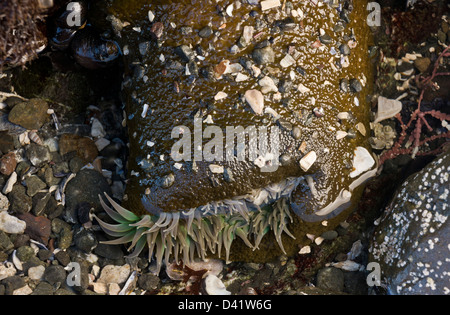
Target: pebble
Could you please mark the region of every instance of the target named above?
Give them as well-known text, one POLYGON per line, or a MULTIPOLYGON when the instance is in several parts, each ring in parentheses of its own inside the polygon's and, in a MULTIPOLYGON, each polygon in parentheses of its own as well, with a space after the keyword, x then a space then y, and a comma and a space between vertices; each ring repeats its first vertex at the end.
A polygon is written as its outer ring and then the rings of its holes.
POLYGON ((267 47, 254 49, 252 55, 254 61, 259 65, 266 65, 274 62, 275 60, 275 54, 271 46, 265 46, 267 47))
POLYGON ((16 217, 9 214, 5 211, 1 211, 0 214, 0 231, 2 231, 9 234, 22 234, 25 232, 26 224, 25 222, 21 220, 16 217))
POLYGON ((26 155, 28 159, 34 166, 39 167, 48 162, 52 159, 50 152, 47 147, 42 146, 35 144, 31 144, 27 147, 26 151, 26 155))
POLYGON ((336 292, 340 292, 344 290, 344 273, 340 270, 336 268, 332 267, 327 267, 319 270, 317 274, 317 281, 316 286, 321 289, 334 291, 336 292))
POLYGON ((182 46, 178 46, 175 50, 176 54, 179 55, 182 60, 186 62, 194 61, 195 57, 195 53, 194 52, 189 46, 185 45, 180 45, 182 46))
POLYGON ((109 265, 105 266, 102 270, 99 278, 96 283, 102 283, 106 284, 115 283, 120 284, 125 283, 130 275, 131 271, 131 268, 129 264, 126 264, 122 266, 109 265))
POLYGON ((262 11, 264 11, 277 7, 281 6, 281 4, 280 0, 263 0, 265 1, 261 1, 261 7, 262 11))
POLYGON ((339 46, 339 51, 340 51, 342 55, 346 56, 350 55, 350 47, 346 44, 341 44, 343 45, 339 46))
POLYGON ((43 275, 43 279, 52 285, 65 283, 66 277, 66 271, 63 266, 57 265, 51 265, 45 269, 45 271, 43 275))
POLYGON ((351 79, 349 83, 349 87, 351 92, 356 93, 361 92, 362 88, 361 82, 357 79, 351 79))
POLYGON ((3 211, 4 211, 8 210, 10 203, 9 205, 9 201, 7 197, 1 193, 0 194, 0 212, 3 211))
POLYGON ((203 28, 199 31, 199 36, 202 38, 207 38, 209 37, 214 33, 211 27, 209 26, 207 26, 203 28))
POLYGON ((272 92, 278 92, 278 88, 273 80, 273 79, 268 76, 266 76, 257 82, 262 87, 261 91, 264 95, 265 94, 272 92))
POLYGON ((264 97, 262 93, 259 91, 254 89, 252 90, 248 90, 246 91, 244 96, 247 103, 249 104, 253 111, 255 113, 258 115, 262 115, 264 110, 264 97))
POLYGON ((8 116, 8 120, 13 123, 23 127, 29 130, 36 130, 40 129, 43 124, 47 121, 48 117, 47 111, 49 108, 47 102, 43 100, 34 98, 36 99, 30 99, 29 101, 20 103, 14 106, 11 110, 8 116))
POLYGON ((17 165, 16 157, 14 153, 10 151, 10 153, 3 155, 0 159, 0 173, 4 175, 9 176, 13 173, 17 165))
POLYGON ((41 265, 38 266, 29 268, 28 271, 28 276, 29 276, 31 280, 36 280, 34 281, 40 280, 42 279, 45 271, 45 267, 41 265))
POLYGON ((419 57, 414 61, 414 65, 421 73, 425 73, 429 68, 431 64, 431 62, 430 58, 426 57, 419 57))
POLYGON ((295 64, 296 62, 294 58, 289 54, 285 54, 287 55, 281 60, 280 64, 283 68, 287 68, 295 64))
POLYGON ((175 177, 172 173, 167 175, 163 177, 162 176, 161 187, 166 189, 170 187, 174 184, 175 180, 175 177))

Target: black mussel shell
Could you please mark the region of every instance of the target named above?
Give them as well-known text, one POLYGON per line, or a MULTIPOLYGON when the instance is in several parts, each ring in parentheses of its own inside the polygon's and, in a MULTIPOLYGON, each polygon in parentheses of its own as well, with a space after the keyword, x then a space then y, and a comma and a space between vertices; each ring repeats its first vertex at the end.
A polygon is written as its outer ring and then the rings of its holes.
POLYGON ((72 29, 64 28, 57 27, 56 30, 55 34, 50 40, 50 44, 52 48, 63 51, 64 50, 65 50, 69 47, 71 42, 77 31, 72 29))
POLYGON ((77 31, 77 32, 72 41, 71 48, 73 56, 78 64, 88 69, 96 69, 109 67, 111 65, 116 61, 121 54, 120 46, 115 41, 102 38, 98 32, 89 27, 78 31, 77 31))

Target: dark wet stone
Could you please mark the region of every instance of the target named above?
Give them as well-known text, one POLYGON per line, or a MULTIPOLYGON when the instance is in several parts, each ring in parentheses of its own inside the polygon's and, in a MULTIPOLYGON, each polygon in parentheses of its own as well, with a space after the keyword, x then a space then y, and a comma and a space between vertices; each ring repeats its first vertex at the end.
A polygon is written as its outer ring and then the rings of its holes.
POLYGON ((82 229, 77 233, 74 234, 74 243, 77 248, 86 253, 90 253, 98 244, 98 242, 94 234, 86 229, 82 229))
POLYGON ((33 203, 32 209, 32 213, 36 216, 44 215, 48 201, 53 197, 50 193, 40 192, 42 193, 37 193, 32 199, 32 205, 33 203))
POLYGON ((292 132, 292 136, 295 138, 293 139, 299 140, 301 137, 301 129, 299 127, 295 126, 294 128, 293 126, 292 132))
POLYGON ((32 295, 44 296, 53 295, 54 291, 54 289, 52 285, 46 282, 40 282, 36 287, 32 293, 31 295, 32 295))
POLYGON ((354 93, 356 93, 361 92, 362 88, 362 86, 359 80, 357 79, 351 79, 349 83, 350 91, 354 93))
POLYGON ((120 245, 111 245, 103 244, 100 242, 94 250, 94 253, 99 256, 109 259, 114 260, 122 259, 124 257, 124 253, 120 245))
POLYGON ((60 153, 63 157, 67 154, 71 152, 76 152, 76 155, 80 158, 86 163, 91 162, 98 156, 98 150, 96 145, 94 141, 86 137, 82 137, 74 134, 63 134, 59 141, 59 147, 60 153))
POLYGON ((320 236, 326 240, 332 240, 338 237, 338 233, 336 231, 332 230, 333 231, 327 231, 322 234, 322 235, 320 236))
POLYGON ((408 177, 404 183, 399 187, 393 199, 385 210, 386 212, 375 231, 370 249, 371 256, 368 261, 375 261, 380 263, 382 282, 387 284, 389 293, 403 295, 407 294, 418 295, 439 295, 448 293, 448 279, 446 275, 450 267, 450 262, 448 258, 448 241, 450 233, 450 226, 447 221, 450 211, 448 203, 450 160, 450 150, 446 153, 437 158, 421 171, 408 177))
POLYGON ((34 250, 29 246, 20 246, 16 251, 16 255, 18 259, 22 262, 26 262, 30 260, 31 258, 31 257, 35 256, 34 250))
POLYGON ((13 107, 8 116, 8 120, 13 123, 21 126, 29 130, 36 130, 40 129, 43 124, 47 121, 48 117, 47 111, 49 108, 47 102, 43 100, 39 99, 32 99, 28 101, 20 103, 13 107))
POLYGON ((4 175, 9 176, 14 172, 17 165, 16 157, 14 152, 10 152, 10 153, 3 155, 0 159, 0 173, 4 175))
POLYGON ((65 251, 58 251, 55 255, 55 257, 60 264, 64 266, 66 266, 71 262, 69 254, 65 251))
POLYGON ((198 33, 201 38, 207 38, 209 37, 214 33, 211 27, 207 26, 203 28, 198 32, 200 33, 198 33))
POLYGON ((252 54, 253 60, 259 65, 264 65, 275 62, 275 54, 273 50, 270 46, 265 46, 267 47, 256 49, 255 48, 252 54))
POLYGON ((71 230, 71 226, 67 223, 61 220, 61 219, 56 218, 51 221, 51 226, 52 232, 56 234, 57 244, 58 248, 65 249, 69 248, 71 245, 73 237, 73 234, 71 230))
POLYGON ((175 176, 173 174, 169 174, 161 178, 161 187, 163 188, 167 188, 171 187, 174 183, 175 179, 175 176))
POLYGON ((24 213, 29 212, 32 208, 32 198, 26 194, 26 188, 19 184, 16 184, 8 195, 8 197, 10 204, 10 208, 11 212, 16 213, 24 213))
POLYGON ((185 62, 187 62, 194 61, 195 55, 195 54, 191 48, 189 46, 185 45, 180 45, 182 46, 178 46, 175 50, 176 54, 185 62))
POLYGON ((4 279, 0 282, 5 288, 5 295, 12 295, 14 291, 21 288, 25 286, 25 282, 24 278, 17 275, 13 276, 11 276, 5 279, 4 279))
POLYGON ((332 39, 328 34, 325 34, 319 37, 320 42, 326 45, 331 44, 333 40, 332 39))
POLYGON ((431 62, 430 58, 426 57, 418 57, 414 62, 414 66, 422 73, 426 72, 429 68, 431 64, 431 62))
POLYGON ((51 155, 47 147, 42 146, 32 143, 26 149, 26 156, 33 165, 38 167, 45 163, 50 161, 51 159, 51 155))
POLYGON ((2 132, 4 131, 0 132, 0 151, 4 154, 5 154, 15 149, 14 144, 14 140, 12 136, 6 132, 2 132))
POLYGON ((1 231, 0 232, 0 251, 6 252, 14 248, 14 246, 10 239, 5 232, 1 231))
POLYGON ((38 191, 45 189, 47 187, 46 183, 41 180, 38 176, 33 175, 25 179, 26 187, 27 185, 27 194, 31 197, 32 197, 38 193, 38 191))
POLYGON ((138 283, 139 288, 140 288, 144 290, 151 291, 157 289, 159 285, 160 281, 159 277, 149 273, 139 276, 138 283))
POLYGON ((96 210, 101 210, 99 195, 104 197, 104 193, 111 195, 111 189, 104 176, 95 170, 85 169, 77 173, 76 177, 67 183, 66 192, 66 209, 71 212, 73 218, 76 220, 76 206, 83 202, 88 202, 96 210))
POLYGON ((344 287, 344 276, 343 272, 339 269, 332 267, 327 267, 319 270, 317 275, 316 286, 321 289, 335 291, 339 292, 343 291, 344 287))
POLYGON ((54 285, 58 283, 63 284, 66 280, 66 272, 63 266, 55 265, 51 265, 45 269, 44 276, 43 274, 43 279, 52 285, 54 285))

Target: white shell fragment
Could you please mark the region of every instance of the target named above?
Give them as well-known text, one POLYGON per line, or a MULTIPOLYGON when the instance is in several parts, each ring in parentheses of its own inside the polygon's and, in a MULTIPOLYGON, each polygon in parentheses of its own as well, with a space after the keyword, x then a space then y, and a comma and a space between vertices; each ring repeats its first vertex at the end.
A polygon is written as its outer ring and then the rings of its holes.
POLYGON ((268 10, 276 7, 281 6, 281 4, 280 0, 263 0, 265 1, 261 1, 261 7, 262 11, 268 10))
POLYGON ((221 91, 217 93, 214 98, 215 101, 221 100, 226 98, 227 96, 228 98, 228 94, 224 92, 221 91))
POLYGON ((346 260, 346 261, 334 263, 331 264, 333 267, 348 271, 357 271, 365 267, 355 262, 350 260, 346 260))
POLYGON ((225 286, 223 283, 217 276, 210 274, 204 280, 204 286, 205 290, 208 295, 231 295, 231 292, 227 291, 225 286))
POLYGON ((374 166, 375 162, 375 161, 370 153, 363 147, 357 147, 355 150, 355 154, 353 160, 353 170, 350 174, 350 178, 354 178, 365 172, 369 170, 374 166))
POLYGON ((402 110, 402 104, 400 101, 392 99, 388 99, 384 97, 380 96, 379 98, 378 96, 378 110, 375 116, 374 124, 375 123, 377 123, 386 119, 394 117, 397 114, 402 110))
POLYGON ((21 220, 16 217, 11 215, 6 211, 1 211, 0 214, 0 231, 2 231, 9 234, 23 234, 25 230, 26 226, 26 222, 21 220))
POLYGON ((313 165, 317 158, 317 156, 315 152, 313 151, 311 151, 303 157, 300 161, 300 166, 304 172, 308 171, 311 166, 313 165))
POLYGON ((5 195, 6 195, 11 192, 14 185, 17 181, 17 173, 15 172, 13 172, 7 181, 3 189, 2 193, 5 195))
POLYGON ((224 173, 224 167, 219 165, 214 164, 210 164, 209 167, 211 172, 215 174, 220 174, 224 173))
POLYGON ((311 253, 311 247, 309 246, 305 246, 301 248, 299 252, 299 254, 307 254, 311 253))

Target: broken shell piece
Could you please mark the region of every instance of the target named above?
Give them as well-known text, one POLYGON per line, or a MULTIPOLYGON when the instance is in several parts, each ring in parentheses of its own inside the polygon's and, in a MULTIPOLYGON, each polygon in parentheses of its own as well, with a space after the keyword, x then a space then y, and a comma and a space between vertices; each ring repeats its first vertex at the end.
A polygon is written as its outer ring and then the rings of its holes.
POLYGON ((388 99, 384 97, 380 96, 379 98, 378 96, 378 111, 376 114, 374 123, 376 123, 395 116, 397 114, 402 110, 402 104, 400 101, 392 99, 388 99))
POLYGON ((208 295, 231 295, 231 292, 227 291, 225 286, 223 283, 217 276, 210 274, 205 278, 203 283, 203 287, 205 291, 208 295))
POLYGON ((265 0, 261 2, 261 7, 262 11, 268 10, 276 7, 281 6, 281 4, 280 0, 265 0))
POLYGON ((6 195, 11 192, 14 185, 17 181, 17 173, 15 172, 13 172, 7 181, 3 189, 2 193, 5 195, 6 195))
POLYGON ((354 178, 367 171, 371 169, 375 163, 374 159, 368 151, 368 150, 363 147, 357 147, 355 151, 355 154, 353 160, 353 170, 350 174, 350 178, 354 178))
POLYGON ((219 165, 214 164, 210 164, 209 167, 211 172, 215 174, 222 174, 224 171, 224 167, 219 165))
POLYGON ((349 202, 350 202, 352 194, 351 192, 346 190, 342 190, 341 192, 334 202, 331 203, 324 208, 316 212, 315 211, 315 215, 322 216, 324 216, 332 212, 341 206, 349 202))
POLYGON ((337 131, 336 134, 336 139, 339 140, 345 138, 348 134, 347 132, 343 131, 337 131))
POLYGON ((317 158, 317 156, 315 152, 313 151, 311 151, 303 157, 300 161, 300 166, 304 172, 308 171, 311 166, 313 165, 317 158))
POLYGON ((346 260, 346 261, 334 263, 331 264, 333 267, 348 271, 357 271, 361 269, 359 268, 365 268, 359 264, 355 262, 350 260, 346 260))
POLYGON ((337 118, 341 120, 347 120, 351 118, 349 113, 347 112, 340 112, 339 114, 338 112, 337 118))
POLYGON ((301 248, 299 252, 299 254, 307 254, 311 253, 311 247, 309 246, 305 246, 301 248))
POLYGON ((222 92, 219 92, 215 95, 214 100, 219 101, 217 100, 221 100, 227 97, 228 95, 227 93, 220 91, 222 92))
POLYGON ((299 84, 298 89, 301 93, 305 93, 310 92, 310 89, 303 85, 304 84, 299 84))
POLYGON ((366 136, 366 129, 363 123, 361 122, 356 125, 356 129, 364 136, 366 136))

